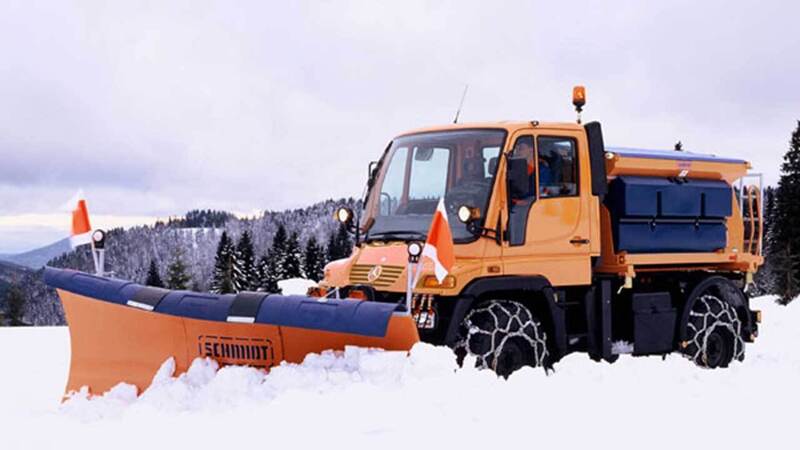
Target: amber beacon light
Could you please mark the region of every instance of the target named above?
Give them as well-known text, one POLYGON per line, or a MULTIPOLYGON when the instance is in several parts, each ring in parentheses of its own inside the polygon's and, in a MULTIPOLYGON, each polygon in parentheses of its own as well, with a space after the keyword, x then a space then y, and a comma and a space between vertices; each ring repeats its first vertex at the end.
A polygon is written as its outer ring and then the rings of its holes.
POLYGON ((573 90, 572 101, 578 114, 577 123, 581 124, 581 113, 586 102, 585 86, 574 86, 573 90))

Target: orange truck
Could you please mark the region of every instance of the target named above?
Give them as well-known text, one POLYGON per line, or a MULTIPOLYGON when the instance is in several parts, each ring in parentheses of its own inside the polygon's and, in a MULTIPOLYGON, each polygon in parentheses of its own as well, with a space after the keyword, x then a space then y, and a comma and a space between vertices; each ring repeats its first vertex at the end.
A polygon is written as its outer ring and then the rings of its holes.
MULTIPOLYGON (((405 351, 421 340, 453 347, 462 362, 469 354, 477 364, 505 376, 526 365, 547 368, 570 352, 587 352, 592 359, 613 362, 620 354, 663 355, 677 350, 701 367, 716 368, 744 358, 744 344, 755 340, 761 313, 751 310, 745 291, 763 260, 760 187, 745 184, 749 167, 747 161, 676 151, 605 148, 599 122, 579 123, 504 122, 436 127, 405 133, 392 140, 379 161, 371 164, 361 217, 344 208, 335 215, 357 235, 351 257, 327 264, 322 281, 305 296, 286 296, 260 292, 217 294, 167 290, 103 276, 102 263, 95 274, 47 267, 44 281, 59 292, 70 330, 71 359, 67 393, 84 388, 99 394, 124 381, 144 391, 163 362, 172 360, 176 373, 185 372, 196 358, 212 358, 221 364, 246 365, 268 369, 283 362, 300 363, 307 354, 354 345, 405 351), (439 201, 444 203, 454 244, 455 263, 447 276, 437 278, 431 261, 418 256, 439 201)), ((93 250, 102 262, 104 233, 91 233, 93 250)), ((585 97, 578 88, 573 100, 580 113, 585 97)))
MULTIPOLYGON (((760 182, 747 185, 749 162, 676 150, 664 151, 605 147, 599 122, 584 124, 578 123, 549 123, 536 121, 459 124, 421 129, 399 135, 389 144, 379 161, 370 164, 368 187, 360 217, 343 208, 336 215, 358 236, 351 257, 329 263, 315 295, 336 295, 382 302, 402 302, 406 291, 407 244, 423 240, 439 198, 444 198, 455 246, 455 266, 441 283, 435 278, 431 261, 422 261, 421 274, 413 288, 412 315, 423 341, 452 346, 460 358, 472 354, 479 365, 506 375, 525 365, 548 367, 571 352, 586 352, 594 360, 616 361, 619 354, 660 355, 678 351, 701 367, 716 368, 744 358, 744 344, 755 340, 761 312, 751 310, 745 290, 762 261, 760 182)), ((576 87, 573 101, 579 114, 586 96, 576 87)))

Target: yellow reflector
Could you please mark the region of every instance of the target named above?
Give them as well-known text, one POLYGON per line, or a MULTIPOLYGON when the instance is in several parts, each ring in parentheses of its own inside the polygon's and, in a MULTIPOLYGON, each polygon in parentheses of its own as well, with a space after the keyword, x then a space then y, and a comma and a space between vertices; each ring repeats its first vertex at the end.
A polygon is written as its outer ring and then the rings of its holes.
POLYGON ((432 275, 427 275, 423 280, 422 287, 429 288, 454 288, 456 284, 456 280, 454 276, 449 275, 444 278, 441 284, 438 281, 436 277, 432 275))

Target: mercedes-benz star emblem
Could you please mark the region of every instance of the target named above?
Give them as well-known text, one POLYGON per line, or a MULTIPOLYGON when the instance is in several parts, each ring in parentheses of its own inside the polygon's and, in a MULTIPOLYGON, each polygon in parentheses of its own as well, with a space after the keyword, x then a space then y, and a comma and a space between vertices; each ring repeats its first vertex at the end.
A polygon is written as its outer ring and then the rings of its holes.
POLYGON ((368 281, 370 282, 374 282, 375 280, 379 278, 382 272, 382 268, 380 265, 376 265, 368 272, 367 277, 368 281))

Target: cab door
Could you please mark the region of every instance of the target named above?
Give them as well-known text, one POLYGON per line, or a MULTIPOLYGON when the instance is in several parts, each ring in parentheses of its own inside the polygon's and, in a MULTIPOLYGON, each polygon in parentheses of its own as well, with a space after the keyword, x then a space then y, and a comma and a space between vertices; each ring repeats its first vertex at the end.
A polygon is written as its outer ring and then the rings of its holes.
POLYGON ((542 130, 520 133, 514 136, 514 144, 507 158, 528 158, 527 144, 533 144, 532 159, 529 163, 529 177, 530 189, 526 194, 522 189, 509 190, 508 210, 503 247, 504 270, 506 274, 532 274, 546 276, 553 286, 588 285, 591 281, 591 244, 590 240, 591 190, 588 155, 585 138, 579 130, 542 130))

